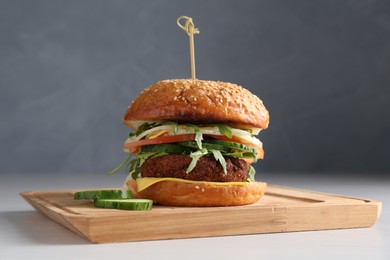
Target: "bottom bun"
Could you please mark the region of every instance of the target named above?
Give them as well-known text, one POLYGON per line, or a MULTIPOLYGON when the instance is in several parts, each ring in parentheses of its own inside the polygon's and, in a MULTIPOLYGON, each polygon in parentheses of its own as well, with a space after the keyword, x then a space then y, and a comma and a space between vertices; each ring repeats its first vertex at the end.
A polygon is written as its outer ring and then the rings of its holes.
POLYGON ((263 182, 252 182, 245 185, 216 186, 206 182, 204 183, 188 183, 169 181, 164 181, 156 183, 142 191, 138 192, 137 183, 133 180, 126 182, 127 187, 132 191, 134 197, 139 198, 152 199, 156 204, 168 206, 192 206, 196 207, 205 206, 233 206, 251 204, 256 202, 264 195, 267 184, 263 182))

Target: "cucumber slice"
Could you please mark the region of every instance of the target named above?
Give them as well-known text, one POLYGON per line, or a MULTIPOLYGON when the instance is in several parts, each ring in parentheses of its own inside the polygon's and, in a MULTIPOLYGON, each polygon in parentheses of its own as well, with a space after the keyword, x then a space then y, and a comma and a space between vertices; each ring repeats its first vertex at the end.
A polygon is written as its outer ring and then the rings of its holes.
POLYGON ((131 199, 132 197, 132 192, 129 190, 87 190, 89 191, 84 191, 76 192, 74 195, 74 199, 79 200, 84 200, 103 199, 131 199))
POLYGON ((212 144, 216 144, 219 145, 233 149, 244 151, 252 152, 252 153, 256 151, 256 150, 250 147, 243 144, 238 143, 234 142, 218 140, 208 140, 206 141, 212 144))
MULTIPOLYGON (((230 149, 227 147, 222 146, 224 145, 209 143, 207 139, 207 143, 206 141, 202 142, 202 147, 208 150, 229 151, 228 150, 230 149)), ((179 144, 186 147, 190 147, 193 148, 198 149, 198 146, 196 142, 180 142, 179 144)))
POLYGON ((116 209, 127 210, 135 210, 142 211, 151 210, 153 203, 153 201, 148 199, 95 199, 94 202, 95 207, 104 208, 116 209))
POLYGON ((158 144, 156 145, 148 145, 144 146, 141 148, 141 152, 161 152, 179 154, 188 154, 192 152, 194 150, 192 149, 181 145, 171 144, 158 144))

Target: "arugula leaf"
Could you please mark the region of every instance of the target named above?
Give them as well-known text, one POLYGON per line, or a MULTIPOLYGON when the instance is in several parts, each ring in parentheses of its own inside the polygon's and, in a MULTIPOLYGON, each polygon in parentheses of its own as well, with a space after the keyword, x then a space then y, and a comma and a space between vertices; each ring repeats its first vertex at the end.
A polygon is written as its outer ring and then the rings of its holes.
POLYGON ((123 162, 114 169, 108 173, 110 174, 108 175, 112 175, 117 172, 124 166, 129 162, 132 155, 133 154, 129 154, 123 162))
POLYGON ((151 157, 157 153, 154 152, 143 152, 145 153, 141 153, 137 155, 138 161, 139 159, 138 167, 142 166, 142 165, 146 159, 149 159, 147 158, 151 157))
POLYGON ((123 167, 126 165, 126 173, 127 173, 131 174, 133 179, 134 179, 138 178, 140 173, 141 173, 141 167, 145 161, 145 160, 149 158, 163 156, 163 155, 167 155, 169 153, 161 152, 146 152, 135 155, 135 158, 131 159, 133 155, 133 154, 129 154, 124 161, 108 174, 111 175, 117 172, 123 167))
POLYGON ((220 133, 228 137, 228 138, 232 138, 233 136, 232 132, 232 128, 226 125, 222 124, 218 124, 217 126, 218 126, 220 133))
POLYGON ((169 154, 168 153, 162 152, 144 152, 146 153, 141 153, 136 155, 137 158, 130 162, 130 164, 133 164, 133 167, 130 166, 130 170, 132 169, 132 171, 129 171, 130 172, 133 179, 136 179, 141 176, 139 176, 141 172, 141 167, 146 160, 150 158, 154 158, 159 157, 165 155, 169 154))
POLYGON ((138 159, 134 159, 132 160, 131 160, 128 164, 126 168, 126 173, 129 173, 134 171, 138 168, 137 167, 139 161, 138 159))
POLYGON ((221 152, 217 150, 212 149, 209 151, 211 151, 216 161, 219 161, 223 169, 225 174, 227 174, 226 163, 226 161, 221 152))
POLYGON ((134 180, 140 177, 141 169, 142 168, 138 167, 136 168, 132 171, 128 173, 131 174, 132 179, 134 180))
POLYGON ((135 133, 129 133, 128 137, 130 138, 136 136, 137 136, 150 129, 161 125, 161 122, 152 122, 150 123, 146 122, 138 127, 135 133))
POLYGON ((159 122, 153 122, 149 123, 147 122, 143 124, 139 127, 138 128, 136 134, 137 136, 146 131, 150 129, 158 126, 162 124, 159 122))
POLYGON ((202 149, 191 153, 190 156, 192 159, 192 160, 186 171, 187 174, 193 170, 196 165, 196 164, 199 159, 200 158, 205 155, 209 153, 208 152, 206 149, 202 149))

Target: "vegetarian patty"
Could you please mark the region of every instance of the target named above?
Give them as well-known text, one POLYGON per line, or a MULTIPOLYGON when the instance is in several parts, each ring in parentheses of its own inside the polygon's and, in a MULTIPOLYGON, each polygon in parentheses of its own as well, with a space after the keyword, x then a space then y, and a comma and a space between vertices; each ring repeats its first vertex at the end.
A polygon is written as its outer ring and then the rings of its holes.
POLYGON ((219 162, 214 159, 214 157, 208 156, 203 156, 198 160, 196 165, 192 171, 186 174, 186 170, 193 159, 189 155, 181 154, 172 154, 148 159, 142 164, 141 177, 153 177, 160 178, 169 177, 200 181, 227 182, 239 182, 246 181, 249 176, 249 168, 247 163, 242 159, 230 157, 225 157, 227 173, 225 174, 222 167, 219 162))

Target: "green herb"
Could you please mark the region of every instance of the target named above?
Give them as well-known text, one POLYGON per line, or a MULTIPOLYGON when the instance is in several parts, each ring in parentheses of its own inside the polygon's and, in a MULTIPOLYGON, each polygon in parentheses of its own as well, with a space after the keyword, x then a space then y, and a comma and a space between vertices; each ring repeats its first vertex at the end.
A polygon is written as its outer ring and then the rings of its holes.
POLYGON ((176 122, 174 122, 174 129, 173 134, 176 135, 178 131, 178 126, 180 125, 176 122))
POLYGON ((131 174, 133 180, 134 180, 140 177, 141 169, 142 168, 138 167, 136 169, 128 173, 131 174))
POLYGON ((138 171, 137 169, 139 161, 136 157, 135 159, 131 160, 128 164, 126 168, 126 173, 130 173, 130 172, 135 174, 136 173, 140 173, 140 168, 138 171))
POLYGON ((203 136, 202 132, 198 129, 196 131, 195 140, 199 149, 202 149, 202 144, 203 136))
POLYGON ((145 161, 149 158, 163 156, 169 154, 165 152, 144 152, 136 155, 135 154, 133 159, 132 160, 133 154, 129 154, 124 161, 108 174, 111 175, 117 172, 126 165, 126 172, 131 174, 133 178, 134 179, 138 178, 141 172, 141 167, 145 161))
POLYGON ((253 132, 253 130, 248 128, 246 129, 242 128, 241 130, 243 130, 249 132, 251 135, 253 132))
POLYGON ((109 172, 109 175, 111 175, 117 172, 124 166, 128 164, 132 155, 133 154, 129 154, 124 161, 113 170, 109 172))
POLYGON ((150 123, 146 122, 138 127, 135 133, 129 133, 128 137, 130 138, 133 137, 137 136, 150 129, 161 125, 161 123, 159 122, 154 122, 150 123))
POLYGON ((225 159, 220 151, 212 149, 213 150, 210 150, 212 153, 216 161, 219 161, 223 169, 225 174, 227 174, 226 163, 225 159))
POLYGON ((147 122, 138 127, 136 134, 137 136, 148 130, 157 126, 161 125, 162 124, 158 122, 154 122, 150 123, 147 122))
POLYGON ((135 179, 139 178, 141 171, 141 167, 146 160, 150 158, 154 158, 162 156, 167 154, 168 153, 160 152, 146 152, 148 153, 143 153, 137 154, 135 159, 134 159, 128 164, 130 165, 128 169, 129 174, 131 174, 132 178, 135 179))
POLYGON ((169 125, 173 125, 174 127, 173 134, 176 135, 179 129, 179 123, 177 121, 174 121, 166 123, 169 125))
POLYGON ((220 133, 228 137, 228 138, 232 138, 233 136, 232 132, 232 128, 226 125, 222 124, 218 124, 217 126, 218 126, 220 133))
POLYGON ((194 132, 196 133, 195 138, 195 140, 199 149, 202 149, 202 145, 203 135, 200 129, 197 125, 187 124, 185 124, 185 130, 188 132, 194 132))
POLYGON ((251 165, 249 165, 249 177, 250 181, 255 181, 255 174, 256 172, 253 166, 251 165))
POLYGON ((137 157, 139 160, 138 166, 142 166, 142 165, 145 161, 147 159, 155 154, 156 153, 150 152, 146 153, 141 153, 137 155, 137 157))
POLYGON ((200 149, 202 150, 198 150, 190 154, 190 156, 192 159, 192 160, 186 171, 186 173, 188 173, 192 171, 196 165, 196 164, 199 159, 200 158, 205 155, 209 153, 208 152, 206 149, 200 149))
POLYGON ((185 125, 187 133, 188 132, 200 131, 199 127, 196 125, 191 124, 187 123, 185 125))

